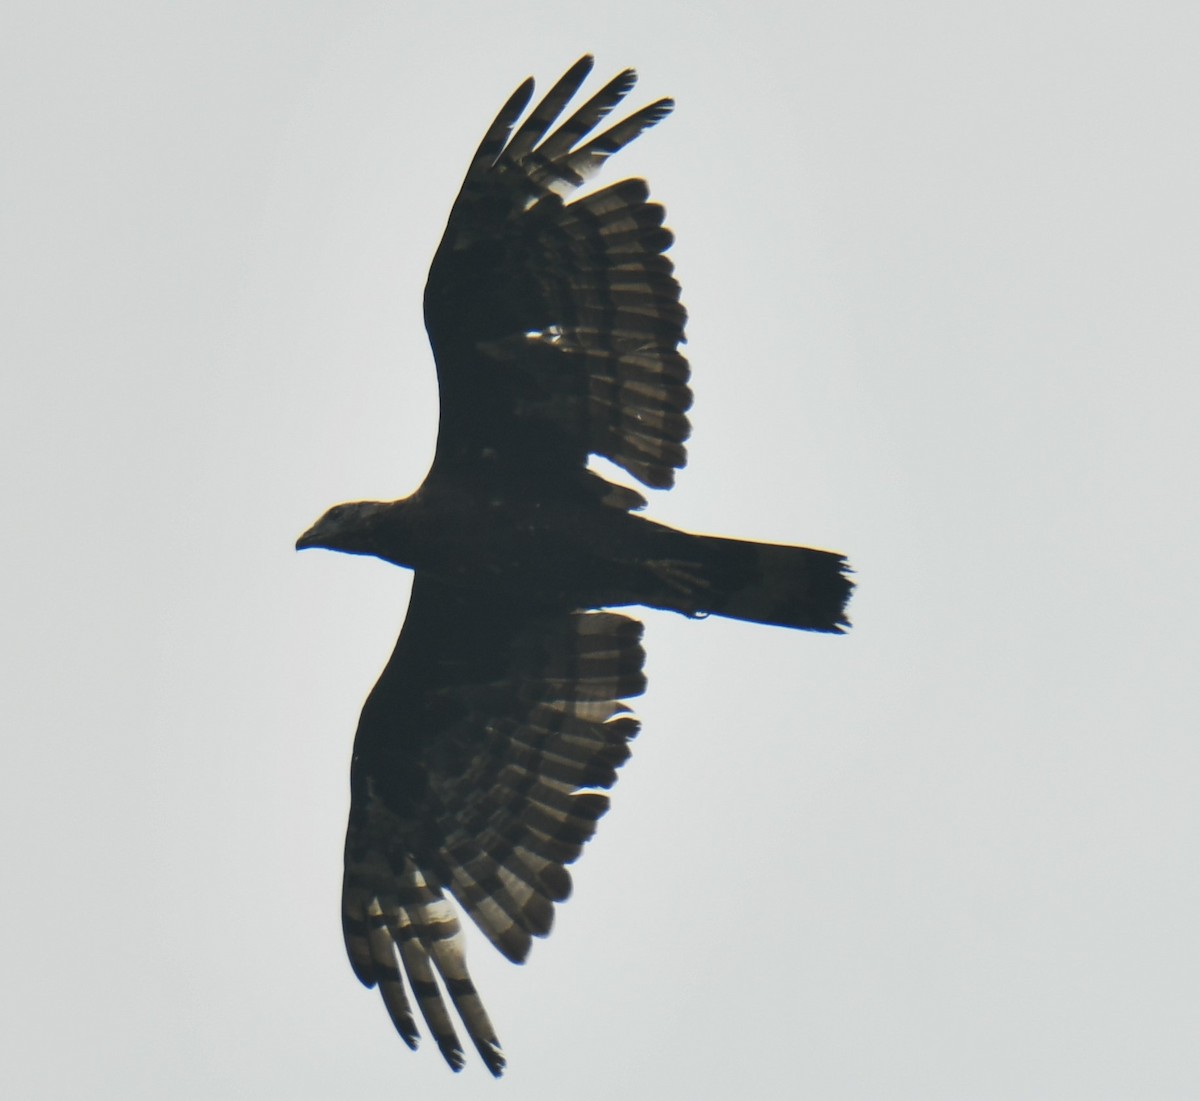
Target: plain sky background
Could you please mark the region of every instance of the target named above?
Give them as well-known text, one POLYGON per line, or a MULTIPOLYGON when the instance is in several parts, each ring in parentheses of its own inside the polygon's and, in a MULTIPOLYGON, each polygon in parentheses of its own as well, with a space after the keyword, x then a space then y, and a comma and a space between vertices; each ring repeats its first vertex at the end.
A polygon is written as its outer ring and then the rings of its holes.
POLYGON ((623 1097, 881 1099, 1195 1098, 1200 1095, 1200 708, 1197 704, 1200 294, 1199 9, 1181 2, 663 3, 9 2, 0 18, 0 443, 3 711, 0 1092, 15 1098, 623 1097), (456 1080, 429 1043, 412 1055, 344 960, 338 913, 349 754, 357 713, 403 622, 409 577, 379 562, 291 550, 296 536, 331 502, 410 493, 432 457, 437 396, 419 308, 425 273, 470 154, 499 105, 528 73, 544 89, 583 51, 599 58, 592 86, 629 64, 643 75, 630 105, 673 94, 677 112, 609 165, 603 181, 645 174, 677 234, 696 398, 689 468, 650 513, 685 528, 845 549, 859 573, 852 633, 842 639, 648 613, 644 730, 553 934, 517 969, 476 938, 471 965, 511 1062, 499 1084, 475 1060, 456 1080))

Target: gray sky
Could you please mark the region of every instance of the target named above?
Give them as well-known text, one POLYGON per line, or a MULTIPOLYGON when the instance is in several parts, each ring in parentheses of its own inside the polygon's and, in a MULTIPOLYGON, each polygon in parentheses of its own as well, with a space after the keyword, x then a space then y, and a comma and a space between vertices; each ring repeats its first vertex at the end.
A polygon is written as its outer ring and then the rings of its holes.
POLYGON ((12 1097, 614 1096, 976 1099, 1194 1097, 1200 1092, 1197 655, 1199 164, 1195 141, 1197 9, 1184 3, 611 3, 413 4, 409 3, 8 3, 0 29, 3 124, 0 468, 7 519, 1 587, 6 761, 0 775, 6 1025, 0 1031, 0 1086, 12 1097), (552 937, 516 969, 476 938, 471 963, 511 1062, 499 1084, 474 1061, 456 1081, 428 1042, 413 1056, 346 965, 337 919, 349 752, 358 710, 404 618, 408 576, 379 562, 291 551, 295 536, 334 500, 401 496, 417 486, 432 456, 437 398, 419 307, 425 273, 469 156, 496 109, 527 73, 543 88, 585 50, 604 77, 631 63, 643 74, 631 104, 674 94, 677 113, 610 164, 605 180, 645 174, 677 234, 696 394, 689 468, 651 514, 681 527, 845 549, 859 572, 852 634, 842 639, 648 613, 644 730, 552 937))

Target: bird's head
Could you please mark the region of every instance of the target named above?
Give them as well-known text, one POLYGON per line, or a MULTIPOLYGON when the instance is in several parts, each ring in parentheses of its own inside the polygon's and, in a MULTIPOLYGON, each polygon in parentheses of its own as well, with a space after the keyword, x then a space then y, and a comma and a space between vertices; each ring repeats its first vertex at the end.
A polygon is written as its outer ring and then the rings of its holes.
POLYGON ((380 518, 387 506, 387 502, 364 501, 339 504, 332 507, 296 541, 296 549, 320 548, 355 554, 375 554, 380 518))

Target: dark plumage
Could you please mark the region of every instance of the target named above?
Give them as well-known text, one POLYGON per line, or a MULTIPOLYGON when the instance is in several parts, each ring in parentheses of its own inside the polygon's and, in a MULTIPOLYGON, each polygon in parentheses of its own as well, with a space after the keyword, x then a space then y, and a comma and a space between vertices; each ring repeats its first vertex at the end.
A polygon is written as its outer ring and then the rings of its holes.
POLYGON ((589 139, 593 130, 635 84, 627 69, 552 130, 592 67, 584 56, 513 131, 534 90, 528 79, 503 107, 471 162, 425 286, 425 316, 438 374, 442 413, 434 463, 421 489, 402 501, 338 504, 296 544, 376 556, 416 571, 408 615, 391 659, 364 706, 355 742, 343 899, 344 936, 354 971, 366 985, 378 985, 398 1032, 415 1048, 418 1036, 403 977, 445 1058, 457 1070, 465 1059, 442 996, 448 994, 487 1067, 500 1075, 505 1058, 464 964, 461 932, 448 891, 506 957, 519 962, 552 925, 553 905, 570 894, 568 871, 609 804, 606 795, 639 727, 622 701, 643 692, 641 624, 626 615, 597 609, 636 605, 828 632, 840 632, 851 586, 839 553, 682 533, 633 514, 644 498, 588 470, 589 455, 604 456, 648 487, 668 488, 685 461, 690 370, 680 351, 686 315, 666 250, 673 239, 642 180, 629 180, 565 201, 603 162, 669 113, 673 102, 661 99, 589 139))

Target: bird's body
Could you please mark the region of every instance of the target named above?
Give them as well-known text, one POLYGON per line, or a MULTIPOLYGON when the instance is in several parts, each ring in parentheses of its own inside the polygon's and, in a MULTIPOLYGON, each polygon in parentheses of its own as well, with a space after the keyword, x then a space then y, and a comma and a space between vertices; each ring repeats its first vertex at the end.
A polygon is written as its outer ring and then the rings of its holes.
POLYGON ((621 73, 561 124, 557 118, 591 69, 583 57, 514 130, 533 90, 528 80, 504 106, 472 161, 429 274, 424 310, 438 372, 441 415, 435 460, 423 485, 407 499, 335 505, 296 545, 373 555, 416 572, 408 615, 391 659, 364 706, 354 746, 342 919, 351 963, 362 982, 379 987, 396 1027, 412 1047, 418 1039, 404 978, 444 1056, 458 1070, 464 1057, 442 996, 449 995, 489 1070, 498 1075, 505 1064, 498 1041, 466 971, 461 930, 446 893, 453 895, 501 952, 518 963, 551 926, 554 905, 570 893, 569 866, 592 833, 638 726, 624 701, 644 690, 640 623, 608 609, 634 605, 828 632, 841 631, 850 585, 840 553, 681 532, 639 516, 642 495, 589 469, 589 455, 603 456, 651 488, 669 488, 687 453, 688 365, 679 352, 686 316, 665 250, 672 239, 642 180, 628 180, 564 201, 604 161, 670 112, 670 100, 651 104, 593 138, 589 133, 634 85, 633 72, 621 73))
POLYGON ((500 491, 477 493, 478 488, 452 481, 427 483, 413 496, 393 502, 360 502, 335 508, 318 529, 323 535, 305 535, 300 544, 375 556, 467 590, 518 592, 529 605, 566 610, 641 605, 694 616, 711 614, 799 628, 836 630, 848 585, 842 575, 843 559, 831 552, 686 533, 588 499, 567 500, 500 491), (344 520, 351 525, 343 537, 336 530, 344 520))

